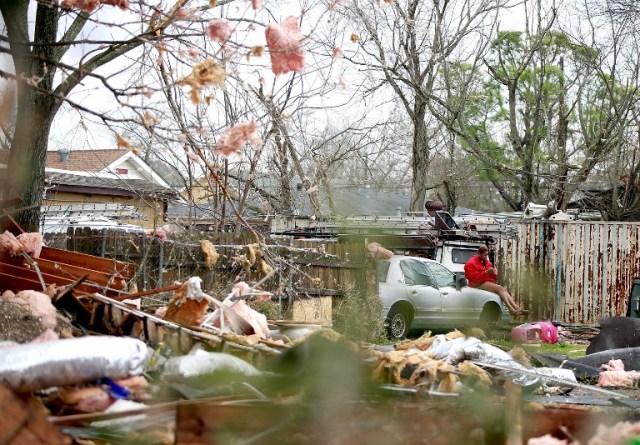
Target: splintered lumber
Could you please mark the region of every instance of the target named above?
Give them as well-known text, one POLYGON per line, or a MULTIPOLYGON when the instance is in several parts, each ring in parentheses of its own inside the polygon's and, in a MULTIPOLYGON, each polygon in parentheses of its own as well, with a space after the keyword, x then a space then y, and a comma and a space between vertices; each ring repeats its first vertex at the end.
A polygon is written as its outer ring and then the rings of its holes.
POLYGON ((13 393, 10 389, 3 385, 0 385, 0 444, 12 445, 31 444, 36 445, 40 444, 45 445, 67 445, 72 443, 71 438, 62 434, 54 425, 47 421, 46 416, 42 413, 30 407, 13 393))
MULTIPOLYGON (((42 289, 41 278, 46 285, 58 287, 68 285, 86 275, 84 282, 78 285, 76 290, 80 293, 91 293, 98 292, 115 298, 125 294, 128 284, 133 278, 135 274, 135 264, 44 246, 39 258, 33 258, 34 265, 20 256, 12 256, 7 252, 0 252, 0 290, 10 289, 15 292, 27 289, 42 289)), ((23 233, 22 229, 8 214, 0 215, 0 228, 15 234, 23 233)))
POLYGON ((131 300, 146 296, 154 295, 156 294, 173 291, 179 289, 182 284, 173 285, 161 288, 157 288, 139 292, 126 294, 119 296, 113 298, 118 301, 126 300, 131 300))

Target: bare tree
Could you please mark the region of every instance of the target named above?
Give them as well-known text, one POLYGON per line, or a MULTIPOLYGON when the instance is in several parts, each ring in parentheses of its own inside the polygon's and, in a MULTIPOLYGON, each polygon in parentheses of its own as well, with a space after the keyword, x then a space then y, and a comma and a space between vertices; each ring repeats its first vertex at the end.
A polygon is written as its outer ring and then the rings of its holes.
POLYGON ((352 39, 358 42, 359 51, 347 58, 370 75, 370 88, 363 93, 367 95, 388 86, 398 98, 412 125, 411 158, 412 181, 411 186, 411 206, 413 210, 421 210, 428 186, 429 164, 434 145, 429 132, 429 105, 442 64, 451 57, 459 58, 481 53, 485 44, 486 27, 491 14, 496 12, 504 3, 500 1, 470 0, 448 2, 413 0, 386 5, 367 0, 355 0, 348 9, 348 18, 357 24, 361 31, 353 34, 352 39), (455 53, 461 50, 463 42, 467 55, 455 53))

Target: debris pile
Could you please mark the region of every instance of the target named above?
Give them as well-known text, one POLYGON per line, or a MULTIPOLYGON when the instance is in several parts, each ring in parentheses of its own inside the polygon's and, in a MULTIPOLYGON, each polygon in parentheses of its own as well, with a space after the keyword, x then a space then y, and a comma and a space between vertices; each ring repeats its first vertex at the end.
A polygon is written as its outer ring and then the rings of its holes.
MULTIPOLYGON (((0 309, 16 330, 28 330, 30 335, 11 335, 0 322, 0 411, 7 420, 0 431, 1 443, 123 443, 135 441, 150 443, 234 443, 243 440, 264 443, 314 443, 359 444, 392 442, 448 444, 457 443, 601 443, 615 436, 619 442, 640 433, 639 424, 614 422, 632 420, 640 404, 634 396, 640 374, 640 347, 620 348, 572 358, 514 348, 508 352, 487 341, 479 329, 471 336, 457 331, 384 345, 358 344, 323 326, 270 321, 246 302, 272 298, 255 284, 236 282, 224 298, 206 293, 198 276, 162 289, 129 293, 126 284, 136 269, 131 265, 42 246, 39 259, 31 248, 0 256, 0 309), (139 298, 171 291, 167 304, 152 314, 141 309, 139 298)), ((569 329, 552 330, 549 324, 539 323, 516 331, 523 343, 564 341, 569 329)), ((246 254, 254 262, 260 260, 252 246, 246 254)), ((207 245, 212 264, 217 259, 215 249, 207 245)))

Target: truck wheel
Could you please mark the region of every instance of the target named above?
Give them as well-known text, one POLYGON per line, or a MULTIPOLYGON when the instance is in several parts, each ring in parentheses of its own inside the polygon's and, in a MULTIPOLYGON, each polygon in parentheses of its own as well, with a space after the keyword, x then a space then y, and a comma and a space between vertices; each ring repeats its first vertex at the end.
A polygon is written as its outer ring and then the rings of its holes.
POLYGON ((388 314, 387 335, 389 339, 404 339, 408 334, 411 322, 411 319, 407 311, 400 308, 393 307, 388 314))
POLYGON ((500 308, 496 304, 489 303, 484 306, 479 319, 479 324, 482 329, 490 328, 498 324, 500 320, 501 316, 500 308))

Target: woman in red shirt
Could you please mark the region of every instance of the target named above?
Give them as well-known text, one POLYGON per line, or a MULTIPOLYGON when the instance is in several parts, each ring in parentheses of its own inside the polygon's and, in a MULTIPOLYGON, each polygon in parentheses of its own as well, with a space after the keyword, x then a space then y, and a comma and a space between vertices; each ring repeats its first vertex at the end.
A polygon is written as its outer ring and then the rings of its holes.
POLYGON ((496 283, 497 271, 488 259, 488 248, 485 246, 480 246, 476 255, 471 258, 464 266, 465 276, 469 282, 469 286, 478 288, 498 294, 512 315, 521 315, 528 314, 529 311, 520 308, 505 288, 496 283))

